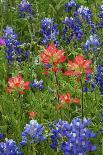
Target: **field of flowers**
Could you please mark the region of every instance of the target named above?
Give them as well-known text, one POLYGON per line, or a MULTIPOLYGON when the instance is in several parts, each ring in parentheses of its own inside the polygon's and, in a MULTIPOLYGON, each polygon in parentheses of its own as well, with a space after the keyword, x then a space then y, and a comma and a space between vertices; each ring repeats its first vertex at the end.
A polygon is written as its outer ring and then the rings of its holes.
POLYGON ((0 3, 0 155, 103 155, 103 49, 103 5, 102 1, 90 0, 33 0, 1 0, 0 3))

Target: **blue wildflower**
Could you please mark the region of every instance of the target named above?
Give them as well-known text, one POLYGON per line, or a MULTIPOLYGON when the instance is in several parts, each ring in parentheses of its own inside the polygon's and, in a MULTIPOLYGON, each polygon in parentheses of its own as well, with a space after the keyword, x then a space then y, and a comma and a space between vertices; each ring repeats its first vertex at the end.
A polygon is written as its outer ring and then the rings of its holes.
POLYGON ((103 67, 99 65, 97 69, 96 79, 96 83, 99 87, 101 93, 103 96, 103 67))
POLYGON ((40 31, 40 32, 43 36, 43 38, 42 42, 45 46, 46 45, 51 41, 53 41, 58 47, 59 45, 59 41, 57 40, 58 34, 59 36, 58 24, 54 23, 54 19, 52 18, 53 19, 48 18, 44 18, 41 22, 42 22, 42 27, 40 31))
POLYGON ((96 86, 95 79, 96 78, 93 78, 92 74, 87 74, 86 76, 86 80, 85 85, 83 89, 83 92, 93 92, 94 91, 96 86))
POLYGON ((32 4, 31 4, 26 0, 22 0, 20 4, 18 5, 20 14, 21 14, 21 17, 25 17, 29 15, 29 16, 32 15, 33 15, 32 4))
POLYGON ((100 44, 100 39, 95 33, 94 35, 90 35, 88 39, 84 45, 84 47, 86 52, 93 51, 95 52, 100 49, 101 43, 100 44))
POLYGON ((40 143, 42 141, 46 140, 46 138, 44 134, 44 129, 43 125, 39 124, 38 123, 36 120, 32 120, 31 119, 30 124, 26 124, 26 128, 25 126, 23 133, 22 131, 22 141, 20 143, 21 146, 23 146, 29 143, 30 143, 30 144, 35 142, 36 143, 40 143))
POLYGON ((97 71, 94 76, 93 78, 91 74, 90 76, 88 73, 87 78, 87 79, 85 83, 85 85, 83 91, 84 92, 93 92, 95 90, 96 86, 98 86, 101 93, 103 96, 103 68, 100 64, 99 66, 98 64, 97 71))
POLYGON ((13 41, 17 40, 18 36, 17 35, 13 29, 11 27, 7 26, 5 30, 4 29, 5 38, 8 39, 9 42, 7 43, 11 43, 11 41, 13 41))
POLYGON ((43 90, 44 88, 43 80, 38 81, 35 79, 33 83, 32 82, 31 87, 37 88, 38 89, 43 90))
POLYGON ((100 12, 99 17, 102 18, 103 18, 103 5, 101 5, 100 10, 100 12))
POLYGON ((93 17, 92 12, 88 7, 80 6, 78 10, 78 12, 87 23, 90 23, 92 20, 92 15, 93 17))
POLYGON ((65 4, 65 10, 66 12, 70 12, 73 8, 76 9, 80 6, 76 3, 76 0, 71 0, 71 1, 65 4))
POLYGON ((100 10, 99 16, 100 20, 99 27, 102 28, 103 28, 103 5, 101 5, 100 10))
POLYGON ((1 133, 0 135, 0 139, 4 139, 5 137, 4 133, 1 133))
POLYGON ((68 43, 66 44, 71 43, 69 42, 73 39, 81 40, 83 36, 83 32, 81 26, 82 28, 82 24, 79 18, 78 19, 76 13, 74 18, 72 17, 68 18, 67 16, 63 22, 64 26, 63 33, 64 37, 62 38, 68 43), (71 32, 68 36, 68 34, 70 30, 71 28, 71 32))
POLYGON ((78 15, 80 15, 81 16, 83 20, 87 22, 87 27, 89 25, 91 28, 91 32, 92 34, 96 34, 97 25, 93 22, 93 17, 92 19, 93 16, 92 11, 87 7, 85 7, 81 5, 78 9, 77 13, 78 11, 78 15))
POLYGON ((22 42, 18 41, 18 37, 16 33, 15 32, 11 27, 7 26, 5 30, 4 31, 4 36, 6 45, 6 49, 5 51, 6 55, 6 59, 7 59, 9 64, 12 64, 15 60, 19 62, 24 61, 28 61, 29 56, 30 52, 28 51, 25 52, 19 47, 22 46, 22 42))
POLYGON ((50 64, 44 64, 44 67, 48 69, 52 67, 52 65, 50 64))
POLYGON ((15 140, 14 142, 11 138, 10 140, 6 140, 6 142, 0 142, 0 155, 23 155, 23 154, 17 146, 15 142, 15 140))
POLYGON ((55 126, 55 129, 52 129, 51 132, 52 133, 51 138, 52 143, 51 146, 54 150, 55 149, 59 148, 58 149, 63 151, 65 155, 73 154, 74 155, 80 154, 84 155, 86 153, 90 151, 95 151, 97 147, 92 144, 90 139, 96 137, 96 134, 89 129, 87 128, 91 123, 91 121, 86 119, 87 118, 83 118, 83 120, 78 117, 79 118, 74 118, 70 124, 69 123, 65 121, 59 120, 55 126))
POLYGON ((67 137, 69 131, 71 127, 70 126, 67 121, 63 121, 60 119, 55 125, 55 129, 51 128, 51 138, 52 144, 50 145, 52 149, 57 149, 57 148, 59 144, 59 140, 64 137, 67 137))

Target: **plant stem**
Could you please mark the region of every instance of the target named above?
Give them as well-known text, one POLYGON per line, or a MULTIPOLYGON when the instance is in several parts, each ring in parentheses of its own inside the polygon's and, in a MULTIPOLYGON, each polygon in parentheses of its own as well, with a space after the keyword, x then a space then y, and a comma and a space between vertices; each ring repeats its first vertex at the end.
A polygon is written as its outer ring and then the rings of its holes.
POLYGON ((81 106, 81 111, 82 117, 82 121, 83 123, 84 111, 84 97, 83 90, 83 86, 82 79, 80 80, 82 93, 81 95, 82 99, 81 106))
MULTIPOLYGON (((57 90, 57 101, 59 104, 59 91, 60 89, 58 79, 56 71, 55 73, 54 71, 56 85, 57 87, 56 92, 57 90)), ((61 110, 60 108, 60 114, 62 120, 62 115, 61 110)))
POLYGON ((55 78, 57 89, 56 88, 57 93, 57 100, 59 104, 59 84, 56 72, 53 74, 55 75, 55 78))

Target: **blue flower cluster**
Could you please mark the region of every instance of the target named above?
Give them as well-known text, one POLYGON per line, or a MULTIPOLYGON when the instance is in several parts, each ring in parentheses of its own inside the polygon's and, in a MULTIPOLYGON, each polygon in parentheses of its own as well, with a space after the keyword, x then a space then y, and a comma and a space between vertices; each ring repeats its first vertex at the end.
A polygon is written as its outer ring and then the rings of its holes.
POLYGON ((38 123, 36 120, 32 120, 31 119, 30 124, 26 124, 26 126, 23 132, 22 133, 22 141, 20 143, 21 146, 25 146, 26 144, 36 142, 36 143, 40 143, 41 141, 45 141, 46 139, 45 135, 44 134, 44 129, 43 125, 39 124, 38 123))
POLYGON ((0 139, 4 139, 5 137, 5 136, 2 132, 0 135, 0 139))
POLYGON ((17 146, 15 142, 15 140, 14 142, 11 138, 10 140, 6 140, 6 142, 0 142, 0 155, 23 155, 23 154, 17 146))
POLYGON ((43 80, 38 81, 35 79, 33 83, 32 82, 31 87, 37 88, 38 89, 43 90, 44 88, 43 80))
POLYGON ((71 154, 75 155, 79 155, 79 154, 83 155, 88 152, 91 151, 95 151, 97 147, 92 144, 90 139, 96 137, 96 134, 91 131, 91 130, 86 127, 89 125, 90 125, 91 121, 86 119, 87 118, 83 118, 83 120, 78 117, 79 118, 74 118, 70 124, 68 124, 68 122, 60 120, 57 123, 54 130, 53 128, 51 131, 51 134, 52 132, 51 139, 52 143, 51 146, 54 150, 55 149, 57 148, 63 151, 65 155, 71 155, 71 154))
POLYGON ((102 66, 98 66, 97 71, 96 79, 96 83, 99 87, 101 93, 103 96, 103 67, 102 66))
POLYGON ((59 46, 59 43, 57 39, 58 35, 59 35, 58 24, 54 23, 54 19, 52 18, 53 19, 48 18, 44 18, 41 22, 42 22, 42 27, 40 31, 40 32, 43 36, 42 44, 43 43, 45 45, 47 45, 50 41, 53 42, 58 46, 59 46))
POLYGON ((33 4, 31 4, 26 0, 22 0, 20 4, 18 5, 20 14, 21 14, 21 18, 22 16, 23 18, 29 15, 32 15, 33 14, 32 5, 33 4))
POLYGON ((93 92, 95 89, 96 85, 95 80, 92 75, 93 74, 87 74, 85 85, 83 89, 83 92, 93 92))
POLYGON ((77 10, 79 6, 76 2, 76 0, 71 0, 71 1, 65 4, 65 11, 69 13, 73 8, 76 10, 77 10))
POLYGON ((74 39, 81 40, 83 36, 82 25, 82 23, 79 18, 77 12, 75 12, 74 17, 75 18, 72 17, 68 18, 67 16, 63 22, 64 26, 63 33, 64 37, 63 35, 63 40, 65 40, 68 45, 72 39, 74 39), (70 32, 68 37, 68 31, 69 33, 71 29, 71 34, 70 32))
MULTIPOLYGON (((50 145, 52 149, 57 149, 57 148, 60 144, 59 145, 60 141, 58 141, 64 137, 64 139, 67 135, 69 130, 70 130, 70 126, 67 121, 62 121, 61 119, 56 123, 55 128, 56 129, 52 129, 53 126, 49 128, 51 128, 51 138, 52 144, 50 145)), ((61 143, 62 145, 62 142, 61 143)))
POLYGON ((87 23, 90 24, 92 20, 92 15, 93 17, 92 12, 88 7, 85 7, 81 5, 78 10, 78 12, 87 23))
POLYGON ((100 40, 100 39, 95 33, 94 35, 90 35, 88 39, 84 45, 85 51, 87 52, 91 51, 95 52, 99 50, 101 45, 100 40))
POLYGON ((102 28, 103 28, 103 6, 102 4, 100 8, 99 19, 100 17, 100 22, 99 27, 102 28))
POLYGON ((87 79, 85 83, 85 88, 84 86, 83 92, 93 92, 94 91, 96 86, 98 86, 102 95, 103 95, 103 68, 100 64, 97 68, 97 72, 94 76, 94 79, 91 74, 90 76, 88 73, 87 78, 87 79))
POLYGON ((13 64, 12 63, 14 60, 19 62, 23 61, 27 61, 30 53, 29 51, 23 52, 23 50, 19 47, 23 44, 19 41, 18 42, 18 37, 16 33, 15 32, 11 27, 7 26, 5 30, 4 31, 4 35, 6 46, 7 47, 5 51, 6 55, 6 59, 7 59, 9 64, 13 64))
MULTIPOLYGON (((87 33, 86 31, 89 25, 90 31, 91 35, 92 34, 88 40, 89 43, 91 39, 97 41, 93 44, 95 44, 98 46, 100 45, 96 44, 97 42, 98 38, 96 34, 97 32, 98 25, 93 22, 93 14, 91 10, 89 8, 82 5, 77 4, 75 0, 71 0, 71 1, 65 4, 66 11, 69 12, 73 9, 73 13, 72 15, 74 16, 70 17, 66 17, 64 21, 62 22, 64 23, 63 34, 64 35, 63 40, 65 40, 68 45, 72 39, 77 39, 79 42, 83 37, 85 33, 87 33), (86 22, 85 27, 86 28, 84 28, 83 21, 85 21, 86 22), (84 31, 82 30, 84 29, 84 31), (68 33, 69 31, 69 35, 68 33)), ((100 16, 100 24, 102 28, 103 25, 103 6, 101 6, 100 11, 99 18, 100 16)))
POLYGON ((78 13, 87 24, 87 28, 89 25, 91 29, 91 33, 93 34, 96 34, 97 25, 93 22, 93 14, 91 10, 89 8, 82 5, 78 8, 77 13, 78 11, 78 13))

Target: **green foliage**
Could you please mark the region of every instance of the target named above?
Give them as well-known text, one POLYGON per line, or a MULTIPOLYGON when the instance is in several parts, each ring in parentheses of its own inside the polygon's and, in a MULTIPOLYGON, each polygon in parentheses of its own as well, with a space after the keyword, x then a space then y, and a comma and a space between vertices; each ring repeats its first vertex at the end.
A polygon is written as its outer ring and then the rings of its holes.
MULTIPOLYGON (((33 0, 28 1, 33 4, 33 7, 37 13, 35 22, 31 23, 26 19, 22 19, 19 17, 17 5, 20 3, 20 0, 1 0, 0 3, 0 35, 3 36, 3 29, 8 25, 14 28, 19 35, 19 40, 25 42, 27 46, 20 47, 25 50, 27 49, 31 51, 31 54, 29 62, 23 63, 20 65, 16 62, 11 68, 5 59, 4 47, 0 49, 0 132, 4 132, 7 138, 11 138, 18 142, 21 140, 21 133, 25 125, 25 124, 29 122, 28 112, 33 111, 37 111, 38 114, 36 118, 39 122, 47 126, 48 122, 61 118, 70 122, 73 118, 77 116, 81 116, 81 105, 76 105, 71 104, 70 106, 66 105, 63 109, 59 111, 55 108, 58 103, 57 98, 57 86, 55 83, 55 78, 53 73, 49 74, 49 76, 42 74, 44 70, 42 65, 39 60, 39 65, 34 65, 35 58, 39 58, 38 54, 46 48, 40 45, 40 35, 37 33, 40 29, 41 24, 40 20, 45 17, 52 18, 52 16, 59 25, 61 35, 62 33, 62 24, 61 22, 67 15, 64 10, 64 4, 69 0, 37 0, 39 1, 33 0), (10 94, 6 94, 7 84, 8 78, 12 76, 17 76, 19 72, 23 74, 24 81, 29 81, 33 82, 36 77, 38 80, 43 79, 45 89, 41 91, 37 90, 29 90, 26 94, 19 96, 17 92, 10 94), (38 39, 38 44, 33 40, 32 35, 35 35, 38 39), (48 85, 52 90, 50 93, 48 90, 48 85)), ((92 129, 96 132, 102 128, 102 125, 99 120, 100 112, 103 108, 103 96, 100 95, 98 87, 95 92, 89 93, 84 93, 84 116, 88 118, 92 118, 93 123, 92 129)), ((73 97, 81 98, 81 89, 79 83, 76 81, 77 79, 73 77, 67 78, 69 77, 64 76, 60 73, 58 73, 58 79, 60 87, 59 91, 63 94, 70 92, 72 93, 73 97)), ((63 153, 57 153, 52 150, 47 144, 43 145, 33 146, 31 150, 29 145, 28 148, 24 148, 23 151, 28 155, 32 154, 33 155, 48 155, 60 155, 63 153)), ((68 59, 73 59, 78 53, 82 53, 81 48, 77 42, 77 49, 74 49, 73 46, 74 43, 69 44, 71 45, 65 47, 65 52, 68 59), (72 55, 68 56, 69 52, 72 55)), ((99 21, 97 16, 96 7, 100 6, 101 1, 87 0, 78 0, 79 3, 90 7, 94 11, 95 17, 94 21, 99 21)), ((92 155, 102 155, 103 144, 98 145, 102 138, 101 134, 96 141, 99 149, 92 155)), ((99 57, 102 65, 103 60, 103 56, 102 51, 99 57)), ((103 34, 100 29, 99 33, 102 40, 103 34)), ((68 66, 64 66, 65 68, 68 66)))

